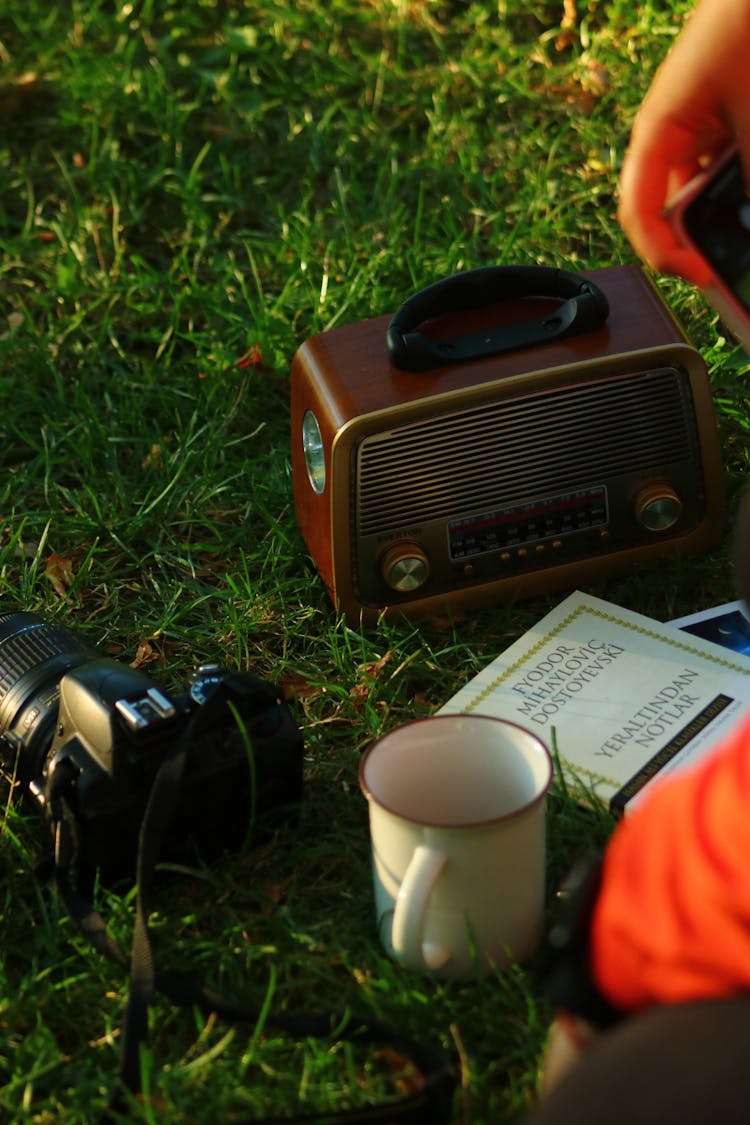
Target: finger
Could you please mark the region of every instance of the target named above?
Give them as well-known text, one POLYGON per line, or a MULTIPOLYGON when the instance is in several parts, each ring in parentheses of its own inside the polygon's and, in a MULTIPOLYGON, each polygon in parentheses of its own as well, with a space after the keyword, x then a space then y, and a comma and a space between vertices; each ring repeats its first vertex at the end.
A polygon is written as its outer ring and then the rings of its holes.
POLYGON ((750 197, 750 97, 746 106, 743 100, 732 112, 732 122, 737 141, 742 168, 746 194, 750 197))
POLYGON ((655 271, 680 276, 700 287, 705 287, 712 279, 711 271, 701 256, 681 243, 674 229, 664 217, 664 202, 667 196, 663 187, 667 178, 645 175, 632 190, 625 181, 618 213, 620 223, 637 254, 655 271))
POLYGON ((666 209, 676 192, 692 179, 701 166, 699 153, 703 146, 690 131, 668 122, 660 122, 658 128, 652 128, 641 118, 634 129, 632 141, 621 170, 618 219, 638 255, 658 272, 676 274, 701 287, 708 285, 712 278, 711 270, 698 253, 682 244, 676 231, 665 216, 666 209))

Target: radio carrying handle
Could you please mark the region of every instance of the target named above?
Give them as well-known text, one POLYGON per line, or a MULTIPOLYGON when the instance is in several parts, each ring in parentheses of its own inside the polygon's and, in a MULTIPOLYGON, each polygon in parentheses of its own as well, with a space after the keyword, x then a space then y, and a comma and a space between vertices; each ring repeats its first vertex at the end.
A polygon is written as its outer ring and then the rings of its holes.
POLYGON ((418 371, 488 357, 537 345, 588 332, 604 323, 609 313, 608 300, 600 288, 582 275, 561 269, 541 266, 498 266, 478 268, 457 273, 423 288, 405 301, 393 317, 387 331, 387 346, 391 363, 403 371, 418 371), (416 330, 425 322, 443 314, 474 309, 506 299, 528 297, 556 298, 562 302, 558 307, 542 316, 447 339, 438 339, 427 336, 416 330))

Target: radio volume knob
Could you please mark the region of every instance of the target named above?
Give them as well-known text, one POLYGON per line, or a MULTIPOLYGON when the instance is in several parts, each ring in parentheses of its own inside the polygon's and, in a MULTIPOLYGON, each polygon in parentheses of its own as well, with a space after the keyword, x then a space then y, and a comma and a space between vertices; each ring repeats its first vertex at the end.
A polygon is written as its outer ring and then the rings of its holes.
POLYGON ((420 545, 412 541, 400 541, 387 549, 381 560, 381 570, 384 581, 393 590, 404 593, 414 591, 420 588, 428 578, 430 570, 428 557, 420 545))
POLYGON ((671 529, 679 519, 682 511, 682 501, 673 487, 665 482, 653 482, 640 490, 636 498, 635 507, 636 518, 643 528, 651 532, 661 532, 671 529))

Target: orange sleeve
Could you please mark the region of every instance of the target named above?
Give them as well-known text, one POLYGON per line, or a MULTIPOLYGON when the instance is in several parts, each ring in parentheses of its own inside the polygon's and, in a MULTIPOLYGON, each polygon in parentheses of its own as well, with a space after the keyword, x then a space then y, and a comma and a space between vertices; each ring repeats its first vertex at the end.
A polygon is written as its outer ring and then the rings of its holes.
POLYGON ((743 721, 717 749, 700 762, 656 783, 651 793, 619 823, 605 852, 601 887, 593 912, 590 935, 591 971, 598 988, 615 1007, 628 1012, 650 1004, 729 994, 750 987, 750 722, 743 721))

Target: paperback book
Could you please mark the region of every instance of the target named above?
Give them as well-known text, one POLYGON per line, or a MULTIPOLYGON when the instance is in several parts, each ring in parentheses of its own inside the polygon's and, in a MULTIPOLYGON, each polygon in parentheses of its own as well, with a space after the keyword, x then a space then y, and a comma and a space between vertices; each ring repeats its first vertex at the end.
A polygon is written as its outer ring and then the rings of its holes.
POLYGON ((686 766, 717 743, 750 707, 750 623, 740 602, 665 624, 581 592, 574 592, 454 695, 438 713, 474 712, 502 717, 537 733, 553 752, 566 779, 593 793, 618 814, 632 807, 655 777, 686 766))

